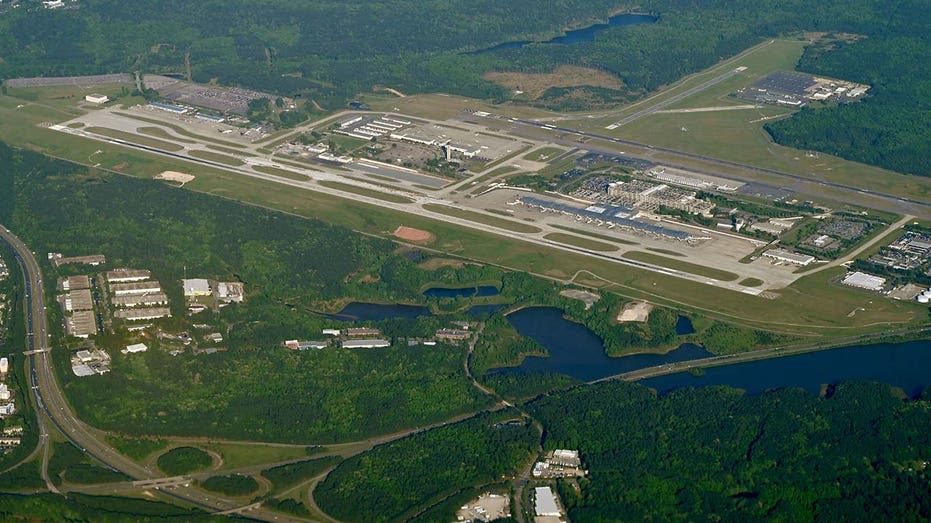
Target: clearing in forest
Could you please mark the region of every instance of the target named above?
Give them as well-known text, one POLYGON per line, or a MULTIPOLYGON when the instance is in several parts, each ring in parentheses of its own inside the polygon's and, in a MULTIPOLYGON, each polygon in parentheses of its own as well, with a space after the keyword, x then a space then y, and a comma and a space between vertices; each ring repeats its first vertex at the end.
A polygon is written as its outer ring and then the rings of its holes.
POLYGON ((615 76, 602 70, 568 65, 564 65, 549 73, 490 72, 484 75, 485 79, 513 90, 523 91, 530 99, 537 99, 550 87, 571 87, 584 86, 603 87, 613 89, 620 89, 624 84, 615 76))

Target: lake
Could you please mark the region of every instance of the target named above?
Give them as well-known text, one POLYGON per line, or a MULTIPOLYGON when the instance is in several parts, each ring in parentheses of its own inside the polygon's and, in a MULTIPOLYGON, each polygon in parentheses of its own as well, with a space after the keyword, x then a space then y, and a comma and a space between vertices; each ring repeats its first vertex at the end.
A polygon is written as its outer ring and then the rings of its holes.
POLYGON ((534 42, 525 40, 502 43, 488 48, 470 52, 465 54, 476 55, 511 49, 518 49, 533 43, 568 45, 579 43, 592 42, 598 33, 612 27, 618 27, 654 23, 659 19, 650 15, 634 14, 621 14, 609 18, 607 24, 595 24, 584 28, 568 31, 563 35, 541 42, 534 42))
MULTIPOLYGON (((704 376, 694 376, 687 372, 643 380, 639 383, 662 392, 692 386, 725 385, 757 393, 773 388, 800 387, 817 394, 822 385, 853 380, 863 380, 884 382, 901 388, 912 397, 931 383, 931 340, 896 344, 878 344, 834 349, 784 357, 704 369, 704 376)), ((520 310, 508 316, 508 320, 520 333, 533 339, 548 349, 549 357, 527 357, 519 367, 495 370, 491 372, 550 372, 566 374, 580 380, 587 381, 647 367, 712 356, 698 345, 684 344, 667 354, 642 354, 613 358, 605 356, 602 341, 585 326, 565 319, 561 309, 549 307, 535 307, 520 310)))
POLYGON ((931 383, 931 341, 916 341, 897 344, 877 344, 833 349, 791 356, 704 369, 704 376, 694 376, 689 373, 674 374, 641 381, 643 385, 665 392, 683 387, 717 385, 724 385, 745 390, 753 394, 774 388, 799 387, 816 394, 820 391, 821 385, 853 380, 882 382, 902 388, 910 397, 914 397, 931 383))
POLYGON ((693 344, 684 344, 667 354, 638 354, 617 358, 607 357, 601 339, 585 326, 565 319, 561 309, 553 307, 534 307, 520 310, 506 316, 519 333, 533 339, 545 347, 549 353, 549 357, 527 356, 519 367, 498 370, 492 372, 553 372, 565 374, 583 381, 587 381, 642 368, 712 356, 701 347, 693 344))

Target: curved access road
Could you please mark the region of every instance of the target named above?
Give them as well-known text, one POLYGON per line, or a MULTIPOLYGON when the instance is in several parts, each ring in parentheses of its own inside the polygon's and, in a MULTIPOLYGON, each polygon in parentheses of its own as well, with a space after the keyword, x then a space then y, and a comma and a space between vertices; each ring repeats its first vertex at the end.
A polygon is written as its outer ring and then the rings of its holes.
MULTIPOLYGON (((27 343, 29 382, 34 395, 37 413, 41 427, 44 418, 71 442, 86 454, 112 470, 123 473, 135 480, 147 480, 161 478, 162 474, 142 466, 119 453, 101 438, 100 433, 77 418, 64 396, 55 374, 50 357, 50 349, 44 283, 40 267, 34 255, 23 242, 4 226, 0 225, 0 238, 12 248, 16 259, 22 269, 25 284, 27 343)), ((242 507, 234 501, 182 485, 169 489, 160 490, 164 495, 208 512, 230 514, 237 513, 241 516, 266 521, 298 522, 307 520, 261 509, 252 504, 242 507)), ((46 436, 40 444, 48 445, 46 436)))

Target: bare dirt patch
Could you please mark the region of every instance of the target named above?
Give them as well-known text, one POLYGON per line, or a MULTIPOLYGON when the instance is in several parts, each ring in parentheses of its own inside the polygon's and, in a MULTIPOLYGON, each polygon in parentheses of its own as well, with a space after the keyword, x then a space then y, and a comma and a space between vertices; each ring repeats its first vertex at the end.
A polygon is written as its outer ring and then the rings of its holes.
POLYGON ((187 183, 194 180, 196 176, 188 174, 174 171, 164 171, 155 176, 155 179, 160 180, 170 181, 179 183, 183 187, 187 183))
POLYGON ((600 295, 586 291, 573 289, 567 289, 560 292, 560 295, 568 298, 582 301, 585 305, 585 310, 590 309, 592 305, 601 299, 600 295))
POLYGON ((617 322, 646 322, 650 313, 653 308, 652 304, 645 302, 632 302, 627 304, 626 304, 617 317, 617 322))
POLYGON ((537 99, 550 87, 577 87, 582 86, 603 87, 613 89, 620 89, 624 84, 615 76, 602 70, 568 65, 563 65, 551 73, 488 72, 484 75, 485 79, 516 91, 521 91, 531 99, 537 99))
POLYGON ((430 232, 401 225, 391 234, 394 236, 402 240, 415 243, 428 243, 434 240, 435 236, 430 232))

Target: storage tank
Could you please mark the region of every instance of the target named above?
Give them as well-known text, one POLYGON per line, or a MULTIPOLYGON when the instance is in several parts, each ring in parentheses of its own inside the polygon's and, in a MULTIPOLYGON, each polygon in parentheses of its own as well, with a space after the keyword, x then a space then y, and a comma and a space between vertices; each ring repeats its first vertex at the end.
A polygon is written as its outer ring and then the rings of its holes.
POLYGON ((919 303, 926 304, 927 304, 931 301, 931 297, 928 296, 924 294, 920 294, 917 299, 919 303))

